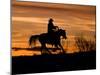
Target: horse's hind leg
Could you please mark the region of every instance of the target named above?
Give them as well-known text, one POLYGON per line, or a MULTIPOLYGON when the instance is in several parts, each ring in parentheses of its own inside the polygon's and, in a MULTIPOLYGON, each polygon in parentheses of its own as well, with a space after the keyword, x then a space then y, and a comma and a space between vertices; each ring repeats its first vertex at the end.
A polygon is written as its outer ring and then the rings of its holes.
POLYGON ((51 53, 48 48, 44 48, 48 51, 49 54, 51 54, 51 53))
POLYGON ((43 43, 41 39, 39 39, 41 46, 41 56, 43 53, 43 49, 45 48, 45 44, 43 43))
POLYGON ((45 44, 42 44, 42 45, 41 54, 43 51, 42 50, 45 50, 45 53, 47 51, 50 55, 51 53, 48 48, 47 48, 45 44))
POLYGON ((59 46, 57 45, 54 46, 58 49, 59 49, 59 46))
POLYGON ((44 43, 44 48, 50 55, 51 53, 48 48, 47 48, 45 44, 44 43))
MULTIPOLYGON (((47 49, 44 43, 41 43, 42 47, 41 45, 41 54, 43 54, 44 50, 47 50, 47 49)), ((45 51, 45 52, 46 52, 47 51, 45 51)))

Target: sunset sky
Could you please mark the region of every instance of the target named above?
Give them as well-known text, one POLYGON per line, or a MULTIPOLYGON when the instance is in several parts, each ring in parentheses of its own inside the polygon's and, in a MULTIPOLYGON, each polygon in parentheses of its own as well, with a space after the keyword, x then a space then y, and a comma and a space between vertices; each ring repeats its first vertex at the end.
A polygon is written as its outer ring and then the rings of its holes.
MULTIPOLYGON (((44 33, 48 32, 47 31, 47 26, 49 18, 53 18, 54 20, 54 24, 60 27, 61 28, 66 30, 68 38, 66 41, 67 43, 68 41, 68 47, 66 51, 69 53, 73 52, 77 52, 78 51, 75 47, 74 38, 76 36, 85 35, 83 36, 91 37, 95 36, 95 30, 96 22, 95 24, 96 16, 96 7, 94 6, 84 6, 80 5, 62 4, 51 4, 47 3, 29 2, 15 2, 15 0, 12 0, 12 48, 14 47, 23 48, 23 47, 25 48, 29 47, 28 42, 30 36, 34 34, 34 35, 44 33)), ((31 51, 21 50, 15 51, 12 49, 12 56, 27 55, 40 54, 40 52, 35 51, 31 51)))

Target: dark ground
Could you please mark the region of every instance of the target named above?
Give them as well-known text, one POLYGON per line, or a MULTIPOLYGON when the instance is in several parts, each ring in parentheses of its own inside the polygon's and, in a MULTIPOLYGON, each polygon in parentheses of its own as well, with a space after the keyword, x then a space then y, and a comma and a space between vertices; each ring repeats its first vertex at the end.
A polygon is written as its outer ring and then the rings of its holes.
POLYGON ((50 72, 65 71, 79 70, 83 70, 96 69, 96 52, 94 51, 90 52, 85 52, 79 53, 69 54, 65 54, 51 55, 47 54, 43 55, 31 56, 26 56, 12 57, 12 74, 20 74, 35 73, 50 72))

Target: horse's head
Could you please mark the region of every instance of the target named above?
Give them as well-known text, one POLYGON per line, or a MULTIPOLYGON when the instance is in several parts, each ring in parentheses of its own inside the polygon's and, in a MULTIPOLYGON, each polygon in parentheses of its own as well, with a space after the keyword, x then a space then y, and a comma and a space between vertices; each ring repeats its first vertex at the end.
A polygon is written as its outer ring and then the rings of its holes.
POLYGON ((58 31, 60 36, 62 36, 65 40, 67 38, 66 33, 66 31, 62 29, 59 29, 58 31))

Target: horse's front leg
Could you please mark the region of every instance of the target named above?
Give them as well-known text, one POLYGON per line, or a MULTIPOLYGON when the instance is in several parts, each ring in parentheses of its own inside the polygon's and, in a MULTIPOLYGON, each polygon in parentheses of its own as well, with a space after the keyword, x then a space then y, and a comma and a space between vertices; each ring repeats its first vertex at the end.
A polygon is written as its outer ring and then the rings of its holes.
POLYGON ((63 53, 65 53, 64 49, 60 43, 59 44, 59 45, 63 53))

